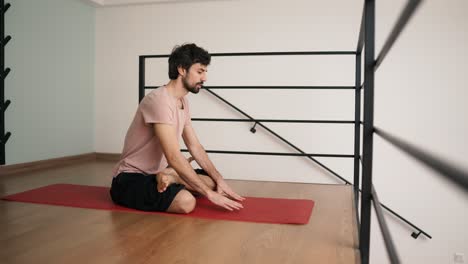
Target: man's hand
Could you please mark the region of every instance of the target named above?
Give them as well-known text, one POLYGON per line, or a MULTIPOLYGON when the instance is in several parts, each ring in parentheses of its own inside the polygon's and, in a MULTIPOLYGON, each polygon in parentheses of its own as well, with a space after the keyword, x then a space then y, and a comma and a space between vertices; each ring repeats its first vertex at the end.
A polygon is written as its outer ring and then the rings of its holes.
POLYGON ((223 178, 222 178, 217 181, 217 188, 216 186, 217 191, 219 194, 224 195, 228 197, 238 201, 242 201, 246 199, 245 198, 240 196, 229 187, 223 178))
POLYGON ((226 197, 218 193, 211 191, 207 196, 208 199, 213 203, 230 211, 237 210, 241 210, 239 209, 243 208, 242 204, 241 204, 226 197))

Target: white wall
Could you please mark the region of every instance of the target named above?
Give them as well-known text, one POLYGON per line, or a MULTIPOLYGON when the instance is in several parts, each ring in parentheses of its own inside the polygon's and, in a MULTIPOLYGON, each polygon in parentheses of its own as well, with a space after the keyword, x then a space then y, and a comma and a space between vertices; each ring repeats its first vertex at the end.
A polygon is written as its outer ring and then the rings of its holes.
MULTIPOLYGON (((125 133, 137 107, 138 71, 138 54, 168 54, 176 43, 193 42, 213 52, 313 50, 355 50, 363 5, 362 1, 277 1, 256 0, 248 1, 186 3, 104 8, 96 10, 96 152, 120 153, 125 133)), ((463 119, 468 110, 462 101, 467 99, 466 84, 468 31, 467 4, 462 1, 451 1, 446 8, 442 0, 425 3, 380 68, 376 75, 375 124, 379 127, 445 157, 457 165, 467 168, 467 143, 463 140, 468 133, 467 122, 463 119)), ((432 240, 422 238, 415 240, 410 237, 411 230, 397 221, 388 220, 404 263, 450 263, 453 252, 462 252, 468 255, 468 231, 456 228, 468 221, 467 196, 377 137, 375 141, 374 179, 381 201, 434 236, 432 240)), ((354 57, 290 57, 214 58, 209 69, 209 85, 354 85, 354 57)), ((322 119, 352 119, 354 99, 352 91, 280 91, 270 90, 244 91, 214 90, 252 116, 259 118, 322 119)), ((299 158, 223 155, 212 154, 211 158, 226 178, 258 180, 340 183, 308 160, 299 158)), ((250 124, 194 122, 194 125, 205 148, 259 151, 293 151, 260 128, 256 134, 249 133, 250 124)), ((296 145, 311 153, 353 153, 353 126, 339 125, 303 125, 267 124, 273 129, 296 145)), ((190 96, 193 117, 243 118, 233 111, 206 92, 190 96)), ((377 6, 377 51, 379 51, 405 1, 378 1, 377 6)), ((155 59, 148 64, 146 85, 159 85, 167 82, 167 60, 155 59)), ((372 263, 386 263, 386 256, 374 217, 371 256, 372 263)), ((323 159, 318 159, 346 178, 352 180, 352 161, 343 159, 323 159)))
POLYGON ((5 80, 5 98, 12 101, 5 114, 5 129, 13 133, 6 145, 6 165, 14 164, 94 152, 94 107, 93 103, 94 77, 94 25, 95 11, 93 7, 76 0, 16 0, 11 2, 11 7, 5 14, 5 35, 13 36, 5 48, 5 67, 10 67, 12 70, 5 80))

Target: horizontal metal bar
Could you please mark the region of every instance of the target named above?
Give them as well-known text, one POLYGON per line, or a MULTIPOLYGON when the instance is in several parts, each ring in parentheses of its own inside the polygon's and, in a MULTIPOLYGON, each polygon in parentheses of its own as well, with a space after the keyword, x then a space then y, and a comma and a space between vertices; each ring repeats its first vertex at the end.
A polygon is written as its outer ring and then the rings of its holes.
POLYGON ((400 263, 399 257, 398 256, 390 233, 379 201, 374 185, 372 185, 371 193, 372 193, 373 204, 381 231, 386 247, 389 258, 391 263, 400 263))
MULTIPOLYGON (((291 56, 304 55, 354 55, 357 53, 354 51, 293 51, 289 52, 248 52, 226 53, 210 53, 210 57, 222 57, 243 56, 282 56, 287 55, 291 56)), ((164 54, 162 55, 141 55, 141 57, 148 58, 166 58, 170 56, 170 54, 164 54)))
MULTIPOLYGON (((204 150, 208 153, 225 154, 232 154, 253 155, 258 155, 279 156, 297 156, 302 157, 300 156, 309 157, 323 157, 344 158, 351 158, 355 157, 353 155, 341 154, 313 154, 303 153, 305 154, 299 153, 290 153, 268 152, 260 152, 238 151, 232 151, 212 150, 204 150)), ((185 152, 189 152, 188 151, 187 149, 181 149, 181 151, 185 152)))
POLYGON ((443 160, 406 142, 375 127, 374 128, 374 132, 381 137, 389 142, 393 145, 402 150, 414 158, 418 160, 423 163, 430 168, 436 171, 447 179, 455 183, 467 192, 468 192, 468 172, 463 171, 460 169, 443 161, 443 160))
MULTIPOLYGON (((356 90, 355 86, 203 86, 203 88, 210 89, 269 89, 267 90, 276 89, 282 89, 286 90, 291 89, 308 89, 312 90, 316 89, 320 90, 333 89, 356 90)), ((145 89, 156 89, 160 87, 161 86, 145 86, 145 89)))
POLYGON ((209 55, 214 56, 270 56, 299 55, 353 55, 357 54, 353 51, 294 51, 292 52, 250 52, 228 53, 212 53, 209 55))
POLYGON ((331 120, 293 120, 271 119, 256 119, 252 120, 250 119, 233 119, 213 118, 193 118, 190 120, 195 121, 199 121, 220 122, 245 122, 254 123, 258 122, 273 123, 323 123, 342 124, 354 124, 354 121, 331 120))
POLYGON ((215 89, 283 89, 287 90, 292 89, 312 89, 312 90, 316 89, 320 90, 327 89, 347 89, 352 90, 356 89, 355 86, 207 86, 204 88, 215 89))
POLYGON ((222 57, 243 56, 283 56, 310 55, 354 55, 357 53, 353 51, 283 51, 281 52, 244 52, 222 53, 212 53, 209 55, 216 57, 222 57))
POLYGON ((391 32, 375 62, 374 71, 376 71, 379 66, 382 62, 385 57, 408 22, 421 2, 421 0, 409 0, 393 28, 391 32))
POLYGON ((169 58, 170 54, 160 54, 158 55, 140 55, 139 57, 143 59, 150 58, 169 58))

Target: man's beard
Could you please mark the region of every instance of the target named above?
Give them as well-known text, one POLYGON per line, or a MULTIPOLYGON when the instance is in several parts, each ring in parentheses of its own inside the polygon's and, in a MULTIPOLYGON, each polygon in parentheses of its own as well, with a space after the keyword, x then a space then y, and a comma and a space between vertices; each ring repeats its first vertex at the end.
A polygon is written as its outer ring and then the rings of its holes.
POLYGON ((190 91, 190 92, 195 94, 199 93, 200 90, 203 85, 203 82, 196 83, 196 84, 192 86, 188 83, 187 78, 182 78, 182 81, 184 86, 186 90, 190 91), (200 88, 196 87, 199 85, 200 85, 200 88))

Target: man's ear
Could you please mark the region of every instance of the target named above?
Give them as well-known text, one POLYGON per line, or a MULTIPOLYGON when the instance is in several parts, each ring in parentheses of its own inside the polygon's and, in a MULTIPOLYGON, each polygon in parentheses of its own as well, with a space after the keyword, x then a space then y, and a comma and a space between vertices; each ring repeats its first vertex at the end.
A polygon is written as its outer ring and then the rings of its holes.
POLYGON ((178 66, 177 68, 179 75, 180 75, 184 77, 185 77, 186 73, 186 68, 185 70, 182 66, 178 66))

